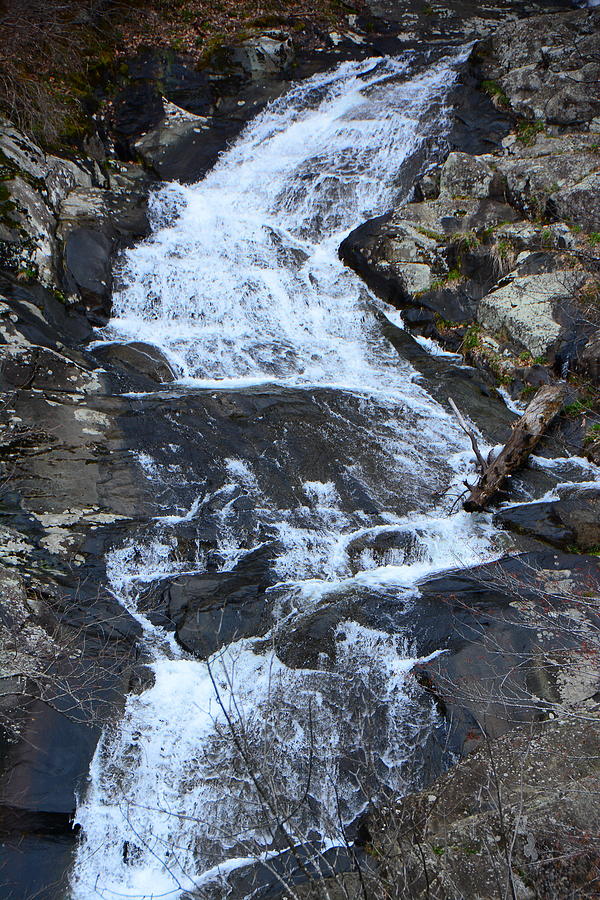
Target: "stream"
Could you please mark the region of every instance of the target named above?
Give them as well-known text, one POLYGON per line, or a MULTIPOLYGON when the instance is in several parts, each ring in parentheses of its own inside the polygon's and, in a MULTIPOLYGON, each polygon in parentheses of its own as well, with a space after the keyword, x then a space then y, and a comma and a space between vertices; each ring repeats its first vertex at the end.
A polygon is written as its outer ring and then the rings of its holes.
POLYGON ((71 881, 72 898, 254 897, 257 861, 265 884, 286 881, 282 861, 303 853, 317 866, 336 848, 351 848, 353 824, 371 801, 417 787, 444 723, 410 673, 420 654, 406 628, 420 578, 452 567, 476 564, 500 554, 498 540, 489 516, 468 516, 454 502, 473 463, 469 442, 445 409, 426 391, 417 372, 382 335, 381 316, 399 326, 398 312, 376 299, 338 258, 338 246, 351 229, 406 197, 417 171, 443 147, 448 124, 444 100, 465 53, 435 61, 404 57, 347 62, 298 84, 254 119, 203 180, 194 185, 165 184, 152 196, 152 237, 126 253, 120 263, 112 318, 99 341, 146 341, 164 352, 178 378, 153 394, 130 395, 157 436, 153 447, 140 446, 135 459, 155 504, 155 518, 112 549, 105 563, 112 593, 142 623, 146 687, 128 697, 122 718, 103 733, 77 813, 81 837, 71 881))

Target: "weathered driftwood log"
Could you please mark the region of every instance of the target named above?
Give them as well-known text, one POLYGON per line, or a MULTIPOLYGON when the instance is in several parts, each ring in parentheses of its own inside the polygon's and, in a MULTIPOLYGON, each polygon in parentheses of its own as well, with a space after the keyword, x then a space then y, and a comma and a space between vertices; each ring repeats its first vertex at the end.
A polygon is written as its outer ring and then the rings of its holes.
POLYGON ((565 388, 561 385, 543 385, 527 406, 521 418, 514 423, 511 435, 499 455, 485 467, 476 485, 471 489, 468 497, 462 505, 466 511, 476 511, 484 509, 502 485, 506 477, 521 467, 542 437, 550 423, 561 409, 565 394, 565 388))

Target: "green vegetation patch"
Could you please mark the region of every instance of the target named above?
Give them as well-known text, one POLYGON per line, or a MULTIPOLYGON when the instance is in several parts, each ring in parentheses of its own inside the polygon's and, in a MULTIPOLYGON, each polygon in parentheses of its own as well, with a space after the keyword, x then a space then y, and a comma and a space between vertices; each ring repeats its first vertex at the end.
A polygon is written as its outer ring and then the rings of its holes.
POLYGON ((481 83, 482 90, 488 94, 492 99, 495 105, 504 108, 510 108, 510 102, 507 95, 498 83, 493 80, 483 80, 481 83))
POLYGON ((545 132, 545 124, 540 120, 528 120, 518 123, 516 130, 517 140, 525 146, 529 146, 534 144, 539 134, 545 132))
POLYGON ((563 412, 567 415, 573 417, 589 411, 595 406, 594 399, 589 397, 587 398, 577 399, 568 404, 563 407, 563 412))

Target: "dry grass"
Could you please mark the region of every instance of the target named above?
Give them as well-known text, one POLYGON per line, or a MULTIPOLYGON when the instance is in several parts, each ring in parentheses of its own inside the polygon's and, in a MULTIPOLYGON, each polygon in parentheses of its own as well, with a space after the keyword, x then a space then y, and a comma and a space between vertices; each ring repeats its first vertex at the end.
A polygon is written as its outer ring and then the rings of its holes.
POLYGON ((90 124, 89 115, 94 88, 112 67, 116 71, 119 61, 143 47, 168 48, 190 56, 195 64, 202 65, 213 49, 223 43, 236 42, 267 29, 281 29, 313 38, 319 29, 347 26, 347 16, 362 6, 363 0, 350 3, 339 0, 173 0, 0 0, 0 112, 45 146, 54 147, 79 143, 90 124))
POLYGON ((122 22, 124 43, 129 52, 151 42, 157 46, 171 47, 188 54, 200 62, 216 43, 238 41, 264 29, 284 29, 288 31, 306 31, 315 26, 334 26, 346 23, 346 17, 362 6, 362 0, 350 3, 339 0, 241 0, 213 0, 206 2, 199 0, 154 0, 149 3, 129 4, 135 8, 135 15, 124 15, 122 22))
POLYGON ((0 111, 31 136, 50 146, 80 132, 82 125, 82 100, 90 90, 90 73, 99 66, 104 58, 102 48, 110 31, 111 18, 116 8, 112 0, 0 0, 0 28, 3 38, 0 48, 0 111))

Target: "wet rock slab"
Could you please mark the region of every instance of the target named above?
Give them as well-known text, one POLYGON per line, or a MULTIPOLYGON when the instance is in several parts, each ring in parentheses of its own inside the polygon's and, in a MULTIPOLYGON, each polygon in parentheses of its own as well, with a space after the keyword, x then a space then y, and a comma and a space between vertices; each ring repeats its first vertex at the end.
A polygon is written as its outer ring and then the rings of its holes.
POLYGON ((593 484, 585 486, 566 486, 557 488, 558 499, 547 500, 505 508, 496 513, 495 521, 502 527, 533 536, 564 549, 575 546, 585 551, 600 551, 600 486, 593 484))
POLYGON ((272 612, 265 596, 266 589, 273 578, 268 566, 273 552, 272 546, 266 551, 262 548, 245 554, 233 571, 186 575, 167 581, 149 589, 140 599, 140 606, 154 623, 175 631, 177 640, 184 649, 202 659, 208 658, 220 648, 246 637, 263 636, 273 623, 272 612))

